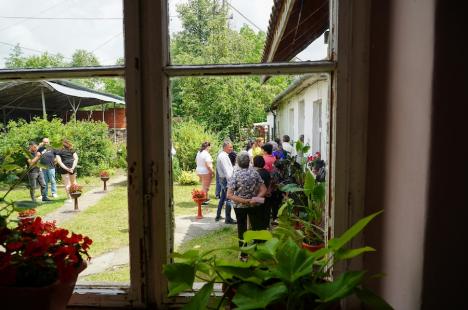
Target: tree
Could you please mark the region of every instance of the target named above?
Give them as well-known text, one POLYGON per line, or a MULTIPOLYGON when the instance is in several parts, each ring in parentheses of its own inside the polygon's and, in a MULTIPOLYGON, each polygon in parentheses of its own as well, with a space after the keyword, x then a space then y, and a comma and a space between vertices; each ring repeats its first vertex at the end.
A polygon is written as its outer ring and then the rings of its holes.
MULTIPOLYGON (((171 91, 174 116, 183 117, 192 117, 211 131, 218 133, 223 138, 228 138, 235 142, 245 138, 245 128, 251 128, 253 123, 265 120, 266 109, 274 97, 288 85, 289 79, 284 77, 279 77, 270 80, 268 84, 261 85, 259 77, 211 77, 207 78, 190 77, 171 79, 171 91)), ((239 31, 233 30, 229 26, 227 17, 229 13, 228 9, 216 0, 192 0, 187 3, 179 5, 177 9, 181 19, 183 27, 182 31, 174 35, 171 41, 171 61, 175 64, 249 63, 255 63, 260 62, 265 41, 265 32, 256 33, 249 26, 243 26, 239 31)))
POLYGON ((23 51, 18 43, 13 49, 9 56, 5 60, 5 64, 7 68, 43 68, 58 67, 62 67, 66 66, 63 55, 59 54, 52 54, 45 52, 40 55, 27 56, 23 56, 23 51))

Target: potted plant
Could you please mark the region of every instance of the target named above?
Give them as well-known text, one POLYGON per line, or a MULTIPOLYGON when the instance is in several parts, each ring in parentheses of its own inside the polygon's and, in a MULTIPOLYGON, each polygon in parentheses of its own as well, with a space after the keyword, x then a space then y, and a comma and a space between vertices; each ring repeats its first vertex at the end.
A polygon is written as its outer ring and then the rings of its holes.
POLYGON ((82 194, 82 186, 81 186, 77 184, 72 184, 69 189, 70 196, 74 199, 74 210, 77 211, 79 210, 78 203, 78 199, 82 194))
POLYGON ((36 210, 32 208, 30 209, 23 210, 18 212, 18 219, 21 220, 25 219, 32 218, 36 217, 36 210))
POLYGON ((197 204, 198 209, 197 210, 197 219, 202 219, 203 217, 201 207, 202 203, 207 200, 206 194, 207 193, 201 190, 193 189, 192 192, 192 200, 196 202, 197 204))
POLYGON ((313 253, 299 247, 295 239, 298 234, 292 227, 280 226, 272 231, 247 231, 244 235, 244 241, 249 244, 240 250, 249 254, 249 262, 230 262, 217 258, 216 252, 234 248, 222 248, 203 252, 196 249, 190 250, 182 254, 173 253, 177 262, 164 266, 163 272, 169 281, 169 296, 175 296, 183 291, 192 289, 193 283, 196 278, 206 283, 194 296, 185 307, 189 309, 207 309, 209 299, 215 282, 222 282, 225 289, 223 296, 217 301, 216 309, 220 309, 229 303, 228 296, 233 296, 231 302, 238 309, 329 309, 348 296, 355 295, 364 303, 378 309, 392 309, 388 304, 363 286, 366 271, 347 271, 330 278, 332 264, 337 262, 350 259, 375 249, 367 246, 355 249, 344 248, 380 211, 358 221, 342 235, 329 241, 327 246, 313 253), (264 243, 252 243, 253 240, 263 240, 264 243))
MULTIPOLYGON (((0 297, 2 309, 21 309, 52 310, 65 309, 73 290, 79 273, 86 268, 86 260, 90 259, 88 252, 92 240, 80 234, 76 234, 55 226, 55 222, 45 222, 39 217, 24 217, 19 220, 9 220, 9 216, 17 209, 14 202, 7 202, 4 197, 0 200, 6 205, 0 208, 0 297)), ((34 214, 23 209, 22 214, 34 214)))
POLYGON ((325 188, 325 184, 321 182, 317 182, 309 168, 305 167, 304 182, 302 186, 295 184, 288 184, 281 187, 282 191, 288 194, 288 197, 285 201, 281 209, 283 223, 289 221, 293 223, 294 227, 302 231, 304 236, 302 246, 312 251, 322 248, 324 245, 324 240, 325 232, 323 220, 324 216, 324 204, 326 196, 325 188))
POLYGON ((106 184, 109 179, 109 172, 107 170, 104 170, 100 171, 100 178, 103 182, 103 190, 105 191, 107 190, 107 186, 106 184))

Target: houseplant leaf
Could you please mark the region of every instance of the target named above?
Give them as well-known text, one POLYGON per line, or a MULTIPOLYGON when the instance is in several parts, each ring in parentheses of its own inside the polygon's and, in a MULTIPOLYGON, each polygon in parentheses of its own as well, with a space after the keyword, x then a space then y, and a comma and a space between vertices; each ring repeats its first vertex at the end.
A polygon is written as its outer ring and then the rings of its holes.
POLYGON ((169 282, 169 296, 174 296, 181 292, 192 288, 195 276, 195 267, 187 264, 181 263, 171 263, 173 264, 164 265, 163 270, 164 275, 166 276, 169 282))
POLYGON ((338 260, 344 260, 353 258, 366 252, 372 252, 376 251, 374 248, 367 246, 363 247, 354 249, 341 249, 336 252, 334 258, 338 260))
POLYGON ((8 172, 22 169, 22 167, 18 165, 14 164, 7 163, 9 164, 4 164, 0 166, 0 169, 6 172, 8 172))
POLYGON ((378 215, 384 211, 380 211, 361 219, 339 237, 333 239, 329 241, 329 245, 328 246, 331 250, 336 251, 338 250, 346 244, 352 239, 359 233, 360 233, 369 222, 378 215))
POLYGON ((290 192, 288 193, 295 192, 299 192, 304 191, 304 189, 298 185, 293 183, 289 183, 291 184, 287 184, 281 187, 280 188, 281 191, 286 192, 290 192))
POLYGON ((262 309, 285 296, 287 293, 287 287, 281 282, 273 284, 271 287, 263 288, 253 284, 247 283, 240 285, 232 301, 237 306, 236 310, 262 309))
POLYGON ((245 232, 243 236, 244 240, 244 242, 248 243, 254 240, 269 240, 272 238, 272 234, 267 230, 263 230, 255 231, 249 230, 245 232))
POLYGON ((278 262, 275 272, 277 276, 287 283, 291 283, 302 277, 311 273, 312 271, 314 258, 310 255, 308 251, 302 249, 294 242, 289 238, 288 238, 283 245, 278 248, 276 257, 278 262))
POLYGON ((213 289, 213 282, 209 282, 204 285, 194 296, 194 297, 190 299, 189 303, 188 303, 182 308, 185 310, 192 310, 207 309, 207 307, 209 300, 210 294, 212 293, 213 289))
POLYGON ((393 307, 380 297, 375 294, 371 291, 365 288, 361 288, 357 287, 355 290, 355 292, 358 298, 365 304, 369 306, 373 309, 384 310, 391 310, 394 308, 393 307))
POLYGON ((315 294, 319 297, 321 302, 326 303, 341 299, 351 294, 357 285, 361 283, 366 272, 364 271, 349 271, 342 274, 332 282, 325 283, 312 285, 310 288, 310 291, 315 294))

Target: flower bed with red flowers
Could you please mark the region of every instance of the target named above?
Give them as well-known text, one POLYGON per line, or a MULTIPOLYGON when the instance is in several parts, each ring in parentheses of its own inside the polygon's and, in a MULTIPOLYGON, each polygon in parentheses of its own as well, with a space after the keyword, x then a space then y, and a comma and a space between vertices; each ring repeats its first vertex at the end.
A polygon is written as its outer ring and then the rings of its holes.
POLYGON ((193 189, 192 192, 192 199, 195 200, 206 199, 206 194, 205 192, 201 190, 193 189))
POLYGON ((101 178, 109 178, 109 172, 104 170, 102 171, 101 171, 99 175, 100 175, 101 178))
POLYGON ((72 278, 84 264, 84 258, 90 260, 88 249, 92 243, 91 239, 80 234, 71 233, 67 230, 55 226, 55 222, 44 222, 40 217, 20 219, 16 226, 12 228, 7 226, 5 219, 0 223, 0 286, 38 287, 49 285, 58 280, 65 282, 72 278))

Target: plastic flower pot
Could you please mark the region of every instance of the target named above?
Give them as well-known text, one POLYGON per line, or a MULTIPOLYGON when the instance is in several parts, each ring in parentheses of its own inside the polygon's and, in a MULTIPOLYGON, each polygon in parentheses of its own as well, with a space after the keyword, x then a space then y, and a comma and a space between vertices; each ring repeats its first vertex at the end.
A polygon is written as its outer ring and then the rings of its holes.
POLYGON ((65 310, 69 300, 73 292, 79 273, 83 271, 88 266, 84 260, 83 263, 80 267, 76 269, 74 273, 70 275, 70 278, 65 281, 58 280, 48 286, 38 287, 14 287, 6 286, 0 287, 0 291, 1 309, 23 309, 46 310, 65 310))

